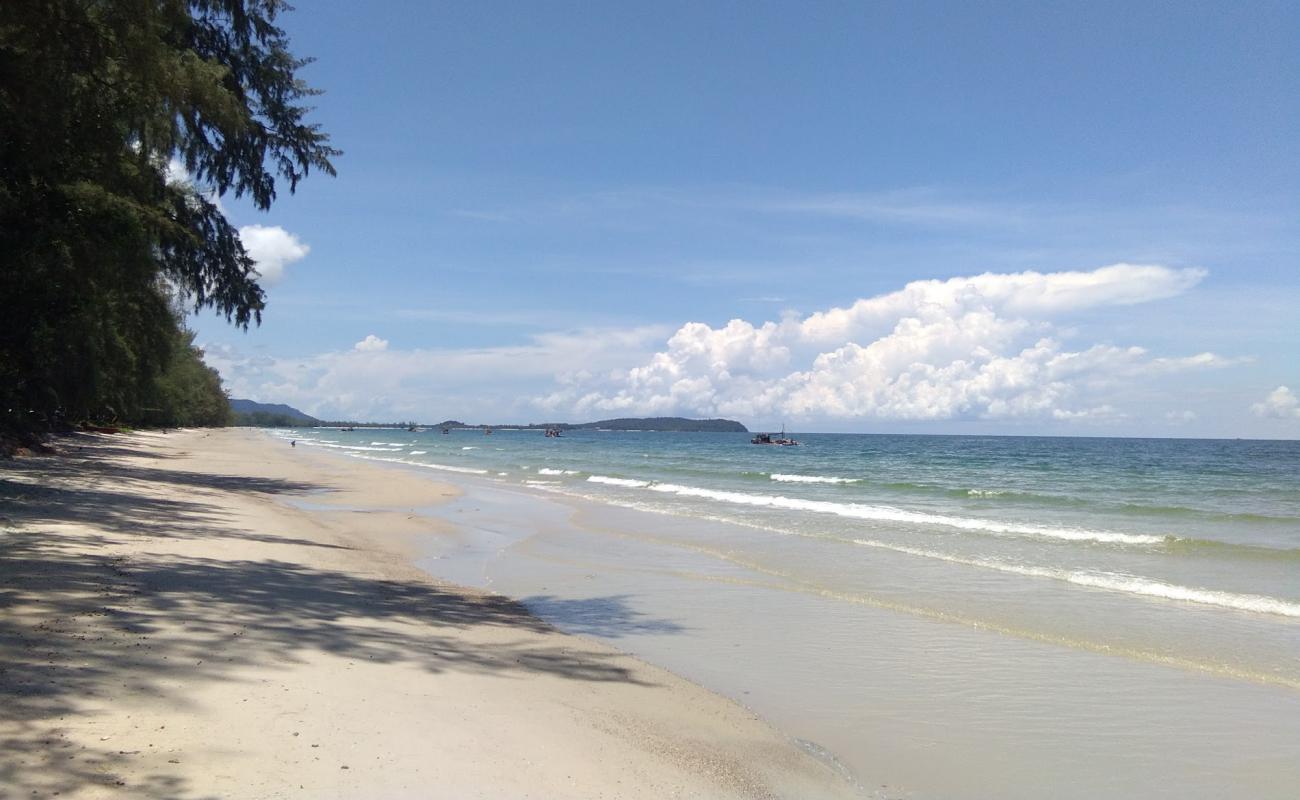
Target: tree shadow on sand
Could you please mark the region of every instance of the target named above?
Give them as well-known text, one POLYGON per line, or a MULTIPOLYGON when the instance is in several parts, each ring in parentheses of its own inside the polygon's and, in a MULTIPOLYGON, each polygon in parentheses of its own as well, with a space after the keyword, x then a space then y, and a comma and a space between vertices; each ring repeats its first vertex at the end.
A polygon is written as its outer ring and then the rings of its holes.
MULTIPOLYGON (((59 478, 66 465, 29 463, 23 467, 23 482, 0 481, 0 723, 11 734, 0 741, 0 798, 11 788, 23 797, 101 786, 139 797, 181 797, 192 793, 165 775, 133 780, 128 788, 116 783, 129 755, 105 748, 64 754, 58 718, 77 713, 79 699, 111 696, 119 687, 166 696, 179 681, 224 681, 241 666, 291 665, 316 652, 354 659, 416 665, 431 675, 457 671, 520 679, 546 675, 574 681, 640 683, 615 657, 593 648, 541 644, 522 633, 551 629, 518 604, 505 598, 456 593, 428 583, 394 580, 313 567, 290 560, 227 560, 149 553, 127 559, 71 548, 65 538, 39 530, 60 522, 90 522, 101 542, 137 536, 231 536, 213 526, 225 516, 216 499, 166 500, 100 488, 78 488, 59 478), (521 634, 472 641, 459 634, 470 628, 496 628, 521 634)), ((100 465, 106 480, 170 482, 200 488, 240 486, 239 491, 294 493, 325 488, 292 483, 141 468, 133 465, 100 465)), ((673 631, 675 626, 643 618, 620 596, 565 602, 565 617, 581 620, 591 632, 616 629, 673 631)), ((278 543, 336 546, 271 536, 278 543)), ((266 533, 247 536, 267 542, 266 533)))
POLYGON ((581 634, 605 638, 617 638, 639 634, 674 634, 683 632, 685 628, 674 621, 654 618, 632 609, 629 604, 630 595, 616 595, 578 599, 559 598, 551 595, 523 597, 520 602, 533 613, 552 620, 565 629, 581 634))

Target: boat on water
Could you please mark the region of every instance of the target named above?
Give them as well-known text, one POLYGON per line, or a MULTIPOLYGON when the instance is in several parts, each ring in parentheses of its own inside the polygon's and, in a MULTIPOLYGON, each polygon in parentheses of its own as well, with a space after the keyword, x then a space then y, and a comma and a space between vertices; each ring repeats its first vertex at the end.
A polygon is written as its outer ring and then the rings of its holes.
POLYGON ((786 436, 783 425, 780 434, 762 433, 756 434, 751 440, 752 444, 760 445, 783 446, 797 446, 799 442, 786 436))
POLYGON ((559 428, 546 428, 545 431, 545 438, 560 438, 562 434, 559 428))

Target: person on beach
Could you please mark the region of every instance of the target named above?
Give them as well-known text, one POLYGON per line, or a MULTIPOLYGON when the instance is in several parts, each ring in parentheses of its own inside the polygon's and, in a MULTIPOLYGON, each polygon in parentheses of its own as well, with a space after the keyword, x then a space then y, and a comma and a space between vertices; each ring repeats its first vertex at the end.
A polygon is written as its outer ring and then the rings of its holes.
POLYGON ((291 440, 291 447, 297 448, 296 447, 296 440, 291 440))

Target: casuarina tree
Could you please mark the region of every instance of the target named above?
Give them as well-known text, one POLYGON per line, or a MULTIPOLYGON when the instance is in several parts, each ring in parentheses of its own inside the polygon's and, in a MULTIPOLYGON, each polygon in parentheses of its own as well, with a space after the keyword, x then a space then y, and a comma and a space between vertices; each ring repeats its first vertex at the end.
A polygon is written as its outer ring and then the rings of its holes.
POLYGON ((314 91, 297 76, 308 60, 294 56, 276 18, 289 7, 278 0, 6 0, 0 18, 0 426, 12 434, 84 418, 144 422, 159 413, 157 389, 177 357, 178 323, 173 300, 195 310, 211 308, 242 328, 259 321, 266 301, 253 263, 217 200, 223 196, 245 197, 260 210, 269 209, 284 186, 291 192, 313 171, 334 175, 329 137, 307 119, 314 91))

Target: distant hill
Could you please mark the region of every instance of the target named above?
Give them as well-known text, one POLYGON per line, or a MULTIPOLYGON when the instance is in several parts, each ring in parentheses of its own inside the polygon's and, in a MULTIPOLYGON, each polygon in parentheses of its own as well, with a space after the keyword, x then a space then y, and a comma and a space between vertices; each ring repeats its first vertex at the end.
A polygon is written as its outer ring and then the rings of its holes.
POLYGON ((274 404, 260 403, 252 400, 231 398, 229 402, 235 417, 235 424, 240 426, 275 427, 310 426, 319 424, 319 420, 285 404, 274 404))
POLYGON ((618 418, 567 426, 572 429, 665 431, 682 432, 748 432, 744 425, 736 421, 721 419, 698 420, 676 417, 655 417, 651 418, 618 418))
POLYGON ((471 425, 452 420, 445 421, 434 427, 451 428, 470 428, 475 429, 490 428, 503 430, 518 429, 536 429, 553 428, 565 430, 657 431, 655 432, 748 432, 744 425, 736 421, 720 419, 697 420, 678 417, 655 417, 651 418, 618 418, 586 423, 535 423, 527 425, 508 424, 494 425, 477 424, 471 425))

